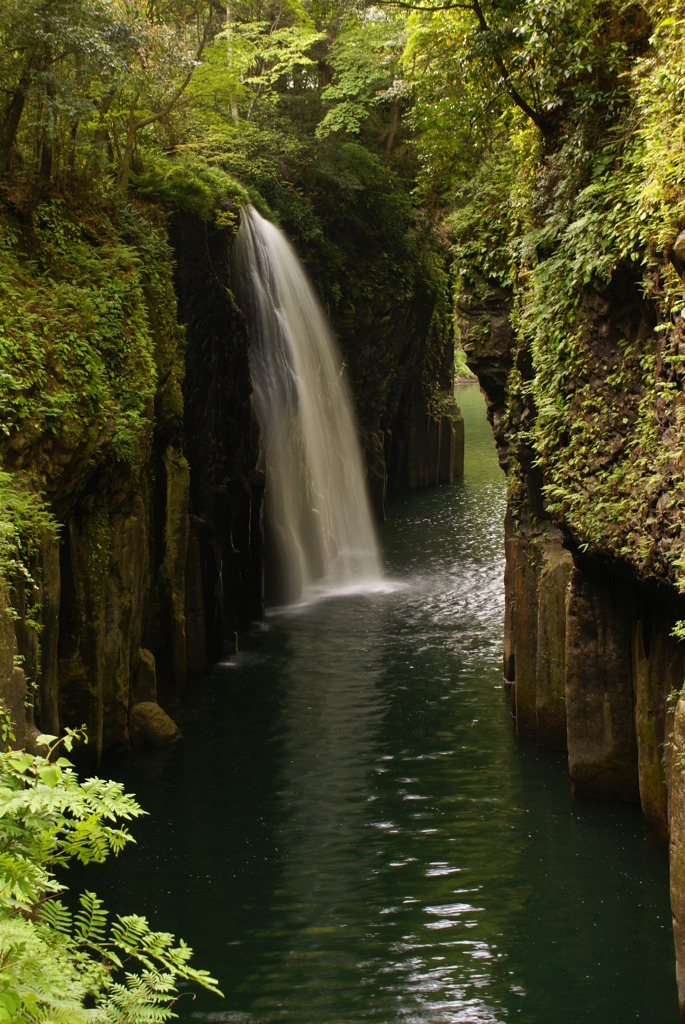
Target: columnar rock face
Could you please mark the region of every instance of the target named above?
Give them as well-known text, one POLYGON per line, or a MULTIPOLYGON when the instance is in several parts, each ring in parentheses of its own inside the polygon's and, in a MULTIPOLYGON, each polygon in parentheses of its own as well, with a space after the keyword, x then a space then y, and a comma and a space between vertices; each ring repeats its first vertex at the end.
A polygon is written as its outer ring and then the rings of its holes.
POLYGON ((566 750, 566 604, 572 564, 571 554, 563 549, 560 532, 550 523, 543 529, 519 522, 515 530, 508 514, 505 541, 505 590, 506 596, 504 677, 511 684, 518 734, 523 738, 536 740, 548 749, 566 750))
POLYGON ((542 542, 541 565, 539 588, 536 657, 536 738, 549 749, 565 750, 567 741, 566 689, 567 603, 573 563, 571 554, 563 548, 560 532, 550 525, 542 542))
POLYGON ((402 417, 401 424, 394 432, 388 432, 388 458, 382 469, 387 478, 391 493, 399 493, 447 483, 462 475, 464 463, 464 425, 458 405, 449 394, 445 394, 442 401, 434 408, 426 405, 425 401, 415 396, 411 404, 408 417, 402 417))
POLYGON ((251 405, 251 387, 248 362, 248 336, 244 318, 229 293, 231 235, 185 214, 177 214, 172 222, 171 237, 176 257, 175 285, 179 306, 179 317, 186 327, 184 446, 191 467, 190 488, 191 539, 187 550, 186 579, 191 581, 186 611, 189 616, 191 669, 196 672, 235 648, 236 635, 264 612, 262 504, 264 480, 258 468, 259 440, 251 405))
MULTIPOLYGON (((506 296, 499 287, 482 282, 460 300, 460 328, 469 360, 489 398, 488 406, 502 465, 508 472, 509 505, 505 525, 505 596, 504 675, 511 687, 518 735, 543 747, 567 751, 571 786, 575 797, 638 800, 656 834, 670 841, 671 886, 679 988, 685 1021, 685 704, 681 695, 685 678, 685 644, 672 635, 677 622, 685 618, 685 603, 659 550, 664 541, 657 529, 659 507, 671 509, 666 499, 645 519, 643 543, 636 528, 614 548, 607 542, 587 541, 558 514, 552 519, 544 500, 545 465, 528 447, 537 414, 531 398, 534 369, 528 353, 517 349, 518 341, 509 323, 506 296), (643 564, 632 555, 642 551, 643 564)), ((619 329, 643 345, 648 327, 639 301, 629 302, 618 284, 604 296, 592 292, 580 317, 587 346, 602 352, 619 329), (612 320, 612 301, 620 306, 612 320)), ((615 401, 625 417, 606 436, 607 459, 620 450, 640 396, 639 374, 615 401)), ((587 523, 592 524, 593 491, 599 477, 574 482, 583 495, 586 487, 587 523)), ((595 514, 601 536, 612 536, 606 522, 595 514)), ((626 529, 617 515, 617 537, 626 529)), ((606 382, 598 376, 598 390, 606 389, 606 382)), ((601 407, 609 400, 602 390, 601 407)))
POLYGON ((637 748, 630 643, 631 603, 630 594, 618 581, 603 573, 575 569, 572 575, 567 602, 566 637, 566 691, 569 767, 575 794, 583 796, 616 797, 633 801, 638 796, 637 748))
POLYGON ((670 804, 671 839, 670 844, 670 883, 674 936, 676 952, 676 969, 680 1006, 681 1021, 685 1020, 685 807, 685 773, 683 769, 683 759, 685 755, 685 698, 680 698, 676 704, 672 737, 670 804))
MULTIPOLYGON (((98 344, 86 338, 71 346, 53 386, 71 387, 71 400, 62 402, 60 420, 42 432, 17 417, 7 429, 1 454, 3 467, 20 476, 24 491, 39 491, 58 526, 58 538, 48 532, 37 541, 30 582, 17 581, 13 589, 14 623, 0 628, 3 661, 2 696, 10 701, 18 742, 30 742, 34 727, 56 735, 65 727, 87 726, 89 742, 86 752, 99 757, 105 749, 127 748, 130 743, 129 714, 141 697, 136 692, 143 649, 156 668, 157 687, 145 686, 147 700, 174 703, 185 680, 185 566, 188 543, 189 468, 182 447, 183 404, 180 383, 183 377, 184 333, 177 321, 168 253, 158 226, 151 221, 144 236, 159 262, 145 269, 136 261, 134 276, 127 280, 125 301, 107 307, 109 319, 99 322, 98 344), (84 387, 82 359, 91 360, 91 378, 84 387), (39 608, 39 630, 32 627, 30 608, 39 608), (22 669, 9 671, 13 656, 21 658, 22 669), (124 389, 141 390, 137 404, 124 389)), ((94 245, 89 273, 96 273, 99 249, 94 245)), ((85 282, 85 307, 96 290, 89 291, 85 282)), ((140 233, 129 244, 140 244, 140 233)))
POLYGON ((673 607, 654 600, 645 600, 636 595, 632 626, 632 665, 635 702, 640 798, 644 813, 656 830, 665 837, 669 834, 669 793, 675 784, 680 784, 673 732, 674 707, 685 678, 685 654, 680 643, 671 635, 676 621, 676 613, 673 607))

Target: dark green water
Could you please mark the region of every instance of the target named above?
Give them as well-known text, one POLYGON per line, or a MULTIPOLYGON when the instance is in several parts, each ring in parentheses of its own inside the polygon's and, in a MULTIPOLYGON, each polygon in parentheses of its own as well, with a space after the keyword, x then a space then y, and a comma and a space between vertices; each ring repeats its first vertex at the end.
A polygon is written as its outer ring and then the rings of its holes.
POLYGON ((146 913, 155 926, 175 931, 194 946, 197 964, 215 973, 227 998, 184 996, 177 1009, 182 1020, 247 1024, 449 1024, 453 1022, 547 1024, 675 1023, 678 1019, 665 850, 654 842, 637 808, 572 802, 563 758, 548 756, 516 742, 501 677, 504 484, 478 390, 471 386, 459 395, 467 423, 467 474, 454 485, 395 503, 381 536, 388 578, 400 584, 384 595, 339 597, 270 617, 244 640, 241 654, 213 670, 183 708, 185 742, 175 751, 136 757, 114 768, 152 814, 133 829, 138 841, 109 872, 88 879, 117 911, 146 913))

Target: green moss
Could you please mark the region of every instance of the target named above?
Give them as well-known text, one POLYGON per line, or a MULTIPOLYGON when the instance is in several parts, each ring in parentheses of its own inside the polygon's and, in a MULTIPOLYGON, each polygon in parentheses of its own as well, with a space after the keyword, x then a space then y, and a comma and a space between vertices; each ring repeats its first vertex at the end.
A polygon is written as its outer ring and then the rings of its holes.
POLYGON ((90 600, 90 606, 97 610, 100 606, 100 599, 103 594, 109 575, 111 555, 112 534, 109 516, 105 510, 98 510, 90 515, 86 524, 86 550, 85 583, 90 600))
POLYGON ((148 313, 148 322, 153 341, 154 358, 156 367, 157 387, 155 398, 155 427, 158 432, 179 434, 182 428, 185 328, 177 322, 177 303, 173 283, 172 253, 160 224, 158 231, 149 235, 141 244, 141 254, 144 266, 143 286, 148 313))
POLYGON ((116 234, 108 222, 78 221, 60 201, 54 200, 37 207, 30 227, 21 231, 6 217, 0 220, 0 250, 0 358, 4 370, 0 378, 0 428, 13 449, 39 437, 53 437, 53 443, 66 451, 94 443, 103 431, 108 437, 114 457, 134 469, 145 456, 145 442, 156 381, 153 341, 149 326, 140 249, 116 234))
POLYGON ((225 171, 220 168, 191 157, 165 157, 160 154, 149 154, 146 159, 144 169, 131 174, 131 184, 139 195, 163 204, 170 209, 187 211, 206 221, 226 217, 227 209, 237 210, 253 201, 251 192, 225 171))

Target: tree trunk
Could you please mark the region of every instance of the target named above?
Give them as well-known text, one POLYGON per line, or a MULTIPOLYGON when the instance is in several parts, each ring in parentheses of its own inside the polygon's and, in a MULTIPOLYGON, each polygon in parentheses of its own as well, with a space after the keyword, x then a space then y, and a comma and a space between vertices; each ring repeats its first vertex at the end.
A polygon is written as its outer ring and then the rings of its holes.
POLYGON ((396 133, 399 122, 400 106, 398 100, 395 100, 392 105, 388 136, 386 142, 384 163, 387 167, 389 163, 394 143, 396 133))
POLYGON ((125 145, 119 169, 115 194, 115 199, 118 203, 125 193, 128 185, 132 159, 136 141, 137 129, 137 124, 135 114, 135 103, 133 103, 130 108, 129 118, 125 145))
MULTIPOLYGON (((229 71, 229 77, 232 70, 233 60, 232 14, 231 3, 226 4, 225 18, 227 46, 227 67, 229 71)), ((239 114, 236 96, 232 88, 229 91, 229 101, 232 119, 237 126, 239 122, 239 114)))
POLYGON ((43 187, 50 183, 53 169, 54 151, 55 123, 54 102, 56 94, 55 82, 49 79, 46 90, 46 123, 42 135, 41 144, 39 174, 39 182, 43 187))
POLYGON ((13 95, 3 115, 0 127, 0 173, 6 173, 10 168, 12 153, 19 125, 26 101, 27 93, 31 78, 31 61, 29 60, 23 71, 13 95))

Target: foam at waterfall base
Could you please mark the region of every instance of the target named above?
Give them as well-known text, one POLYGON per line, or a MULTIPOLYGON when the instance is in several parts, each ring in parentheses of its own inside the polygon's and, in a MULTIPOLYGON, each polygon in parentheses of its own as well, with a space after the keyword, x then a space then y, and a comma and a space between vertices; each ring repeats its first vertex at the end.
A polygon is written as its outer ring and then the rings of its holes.
POLYGON ((297 601, 289 604, 269 607, 266 612, 267 616, 286 613, 294 613, 325 601, 358 597, 367 597, 372 598, 386 596, 407 588, 408 584, 399 580, 376 576, 365 578, 358 578, 344 582, 339 580, 331 581, 324 579, 305 587, 301 596, 297 601))

